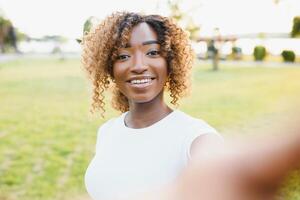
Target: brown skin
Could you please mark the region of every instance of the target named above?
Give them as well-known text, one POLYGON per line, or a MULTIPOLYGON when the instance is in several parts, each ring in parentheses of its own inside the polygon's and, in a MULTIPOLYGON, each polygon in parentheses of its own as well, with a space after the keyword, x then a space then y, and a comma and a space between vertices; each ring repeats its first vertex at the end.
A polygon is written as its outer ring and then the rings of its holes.
POLYGON ((153 29, 146 23, 140 23, 133 28, 129 42, 128 47, 121 49, 118 53, 118 58, 113 67, 113 73, 116 85, 119 89, 127 98, 129 102, 129 112, 125 118, 125 122, 128 127, 135 128, 143 128, 151 125, 168 115, 172 110, 165 104, 163 97, 163 91, 168 75, 166 59, 160 55, 160 46, 157 42, 157 35, 153 29), (138 80, 147 79, 151 79, 150 83, 144 86, 135 86, 129 81, 133 79, 138 80))
POLYGON ((270 136, 258 139, 259 141, 249 138, 225 144, 219 152, 215 152, 205 157, 197 157, 197 160, 192 163, 177 182, 179 190, 173 190, 184 196, 192 193, 193 195, 186 199, 231 200, 266 200, 276 199, 277 192, 286 176, 291 170, 299 168, 300 160, 300 127, 297 132, 291 134, 292 131, 288 130, 287 134, 279 136, 270 136))
POLYGON ((162 53, 168 62, 168 66, 170 70, 166 87, 170 96, 170 103, 176 106, 180 98, 188 93, 190 88, 190 79, 189 77, 195 54, 192 49, 187 33, 182 29, 170 18, 157 15, 144 15, 140 13, 124 12, 114 12, 103 20, 88 33, 83 35, 82 46, 82 64, 92 82, 93 91, 92 98, 92 112, 102 111, 103 115, 105 111, 105 97, 104 93, 108 88, 112 87, 113 91, 112 102, 112 106, 117 110, 123 113, 129 111, 129 104, 128 100, 120 91, 113 82, 113 63, 115 63, 120 49, 124 47, 129 41, 133 27, 140 23, 144 22, 149 23, 154 30, 158 34, 162 53))

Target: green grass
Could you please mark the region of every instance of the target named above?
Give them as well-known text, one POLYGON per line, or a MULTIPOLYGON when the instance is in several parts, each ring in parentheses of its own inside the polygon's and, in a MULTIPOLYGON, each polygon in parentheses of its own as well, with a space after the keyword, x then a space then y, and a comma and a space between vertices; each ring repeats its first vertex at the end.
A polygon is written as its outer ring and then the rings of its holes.
MULTIPOLYGON (((86 168, 93 155, 97 127, 106 120, 118 114, 110 108, 109 103, 107 107, 106 119, 102 119, 98 116, 92 116, 88 113, 89 109, 89 82, 85 80, 85 76, 81 69, 79 60, 74 59, 61 61, 52 59, 38 60, 29 60, 23 59, 0 64, 0 199, 12 200, 19 199, 26 200, 69 199, 85 193, 83 177, 86 168)), ((275 115, 280 115, 290 108, 292 103, 300 99, 300 67, 274 68, 253 67, 253 68, 222 66, 220 71, 216 72, 209 71, 209 66, 201 66, 197 63, 193 72, 193 84, 192 95, 180 101, 180 109, 196 117, 202 118, 217 128, 221 133, 230 134, 230 130, 240 130, 241 135, 248 125, 257 120, 275 115)), ((300 199, 300 184, 297 178, 290 178, 285 192, 289 199, 300 199)))

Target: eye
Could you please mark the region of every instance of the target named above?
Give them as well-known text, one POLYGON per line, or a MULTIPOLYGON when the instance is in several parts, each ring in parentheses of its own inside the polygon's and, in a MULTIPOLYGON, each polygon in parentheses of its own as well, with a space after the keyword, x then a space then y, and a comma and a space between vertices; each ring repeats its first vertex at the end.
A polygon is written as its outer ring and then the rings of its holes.
POLYGON ((146 54, 152 57, 156 57, 160 55, 160 52, 157 50, 152 50, 150 51, 146 54))
POLYGON ((117 60, 123 61, 127 60, 130 56, 125 54, 120 54, 122 55, 118 55, 117 60))

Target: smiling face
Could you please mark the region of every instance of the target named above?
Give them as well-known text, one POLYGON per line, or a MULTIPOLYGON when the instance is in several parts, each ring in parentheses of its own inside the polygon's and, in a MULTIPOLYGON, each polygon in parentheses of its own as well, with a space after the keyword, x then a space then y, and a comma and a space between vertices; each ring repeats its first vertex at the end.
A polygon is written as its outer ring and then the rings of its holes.
POLYGON ((130 103, 144 103, 149 102, 156 98, 160 98, 162 101, 163 93, 163 89, 166 82, 168 73, 167 68, 167 63, 164 57, 160 53, 160 46, 158 43, 157 33, 146 23, 141 23, 133 27, 128 44, 125 48, 120 49, 117 60, 113 63, 113 75, 117 86, 121 93, 125 95, 130 103))

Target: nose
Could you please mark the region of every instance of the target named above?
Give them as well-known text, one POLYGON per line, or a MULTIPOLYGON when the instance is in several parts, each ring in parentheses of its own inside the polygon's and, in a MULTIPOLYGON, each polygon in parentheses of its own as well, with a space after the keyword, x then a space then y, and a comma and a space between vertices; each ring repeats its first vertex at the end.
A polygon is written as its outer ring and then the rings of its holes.
POLYGON ((136 55, 134 57, 131 69, 132 72, 137 74, 141 74, 145 72, 146 70, 147 72, 148 67, 145 63, 144 61, 143 54, 141 53, 136 53, 136 55))

